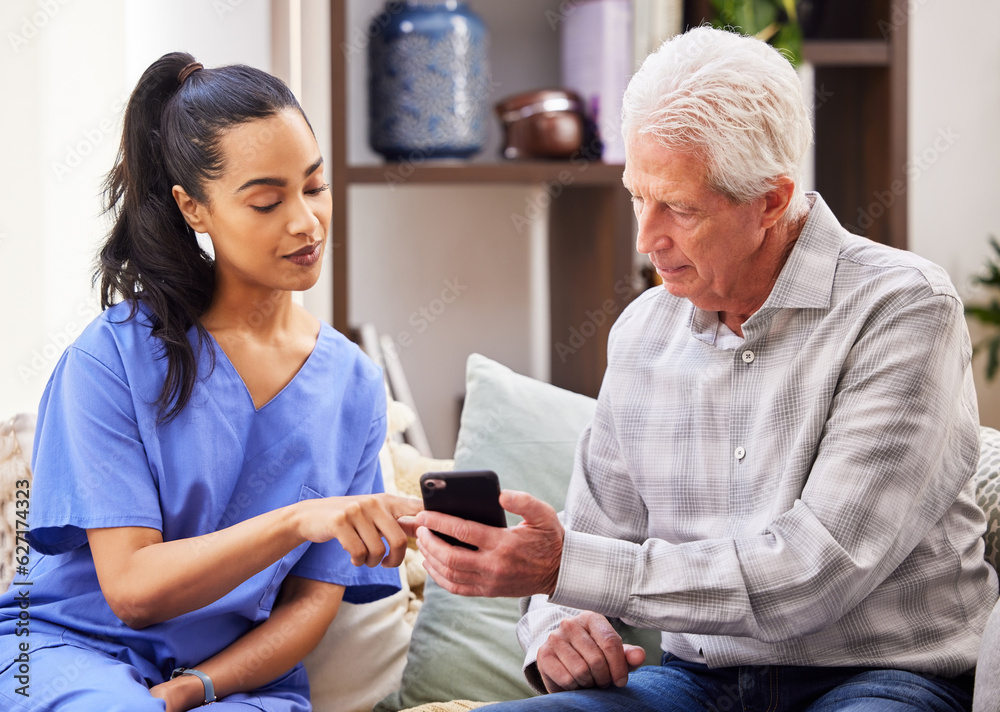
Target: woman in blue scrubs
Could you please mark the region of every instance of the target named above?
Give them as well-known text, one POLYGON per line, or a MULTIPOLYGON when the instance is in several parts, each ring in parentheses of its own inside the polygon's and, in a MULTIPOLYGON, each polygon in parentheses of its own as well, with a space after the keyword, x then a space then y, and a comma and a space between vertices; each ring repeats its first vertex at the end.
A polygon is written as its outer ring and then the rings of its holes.
POLYGON ((217 699, 221 710, 310 711, 306 676, 300 661, 319 642, 343 600, 362 602, 388 595, 400 585, 398 573, 419 501, 383 494, 377 455, 385 435, 385 398, 381 373, 351 342, 292 302, 291 294, 317 282, 332 210, 318 144, 298 104, 283 82, 244 65, 205 70, 188 55, 174 52, 147 68, 127 105, 121 149, 107 183, 108 207, 116 221, 99 257, 103 313, 62 356, 42 397, 36 435, 28 528, 29 562, 0 601, 0 702, 5 710, 184 711, 217 699), (196 232, 211 237, 214 258, 199 248, 196 232))

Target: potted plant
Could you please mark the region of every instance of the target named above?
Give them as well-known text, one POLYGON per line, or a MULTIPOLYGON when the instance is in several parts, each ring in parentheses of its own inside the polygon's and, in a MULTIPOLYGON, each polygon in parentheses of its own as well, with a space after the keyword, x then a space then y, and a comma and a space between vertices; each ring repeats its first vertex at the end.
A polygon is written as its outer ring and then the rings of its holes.
POLYGON ((798 21, 795 0, 712 0, 715 15, 713 26, 725 29, 732 29, 758 38, 785 52, 792 64, 797 67, 801 64, 803 33, 798 21))
MULTIPOLYGON (((986 377, 988 381, 992 381, 1000 365, 1000 302, 996 295, 986 304, 970 304, 965 306, 965 314, 972 319, 979 322, 985 327, 988 334, 974 345, 974 353, 985 348, 987 352, 986 377)), ((1000 291, 1000 244, 992 235, 989 239, 994 255, 986 264, 986 273, 973 277, 974 283, 995 291, 1000 291)))

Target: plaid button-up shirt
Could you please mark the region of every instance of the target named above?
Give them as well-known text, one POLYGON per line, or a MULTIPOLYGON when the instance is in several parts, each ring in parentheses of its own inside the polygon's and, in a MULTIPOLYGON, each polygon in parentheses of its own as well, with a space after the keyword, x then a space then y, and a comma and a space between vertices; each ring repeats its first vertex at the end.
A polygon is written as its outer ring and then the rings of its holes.
POLYGON ((622 314, 611 334, 608 366, 594 417, 579 444, 565 511, 567 530, 557 588, 550 601, 538 595, 517 628, 530 665, 545 638, 562 617, 586 609, 662 632, 663 650, 714 666, 757 664, 898 667, 951 676, 975 665, 981 633, 997 596, 997 575, 983 559, 985 519, 976 504, 971 480, 978 458, 978 417, 962 303, 944 270, 912 254, 882 246, 844 231, 820 197, 810 194, 811 213, 767 301, 743 325, 743 340, 719 325, 718 317, 658 288, 647 291, 622 314))

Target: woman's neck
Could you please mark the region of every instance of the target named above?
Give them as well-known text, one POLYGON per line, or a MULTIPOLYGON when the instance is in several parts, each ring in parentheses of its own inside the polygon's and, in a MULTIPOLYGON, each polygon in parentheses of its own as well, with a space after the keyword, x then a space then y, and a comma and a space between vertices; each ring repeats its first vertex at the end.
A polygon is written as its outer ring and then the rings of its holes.
POLYGON ((291 292, 277 289, 234 289, 218 283, 210 307, 202 316, 201 321, 204 327, 214 335, 226 334, 245 338, 268 339, 302 327, 304 311, 293 302, 291 292))

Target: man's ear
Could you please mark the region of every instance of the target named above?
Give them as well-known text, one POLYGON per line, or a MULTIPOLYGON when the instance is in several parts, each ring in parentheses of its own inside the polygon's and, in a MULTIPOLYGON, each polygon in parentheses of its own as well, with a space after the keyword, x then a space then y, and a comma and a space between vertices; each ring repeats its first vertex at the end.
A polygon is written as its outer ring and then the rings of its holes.
POLYGON ((209 215, 206 206, 200 203, 188 194, 182 186, 178 185, 172 186, 172 195, 179 209, 188 225, 196 232, 201 233, 208 233, 208 219, 209 215))
POLYGON ((795 187, 795 182, 786 176, 780 176, 774 182, 771 189, 764 196, 765 203, 761 219, 763 228, 768 229, 774 226, 787 212, 795 187))

